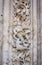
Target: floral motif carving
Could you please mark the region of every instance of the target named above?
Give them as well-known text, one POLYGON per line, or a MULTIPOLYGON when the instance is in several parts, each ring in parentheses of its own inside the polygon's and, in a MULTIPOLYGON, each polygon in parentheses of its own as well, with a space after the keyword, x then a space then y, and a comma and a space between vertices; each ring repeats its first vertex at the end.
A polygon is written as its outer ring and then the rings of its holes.
POLYGON ((30 0, 13 0, 12 3, 12 22, 9 23, 11 23, 10 27, 12 32, 13 33, 9 32, 10 38, 9 42, 12 46, 12 50, 13 54, 12 58, 13 64, 14 64, 18 65, 16 64, 17 62, 18 64, 19 65, 19 64, 22 65, 27 65, 25 64, 29 65, 28 64, 31 60, 30 48, 31 46, 31 5, 30 0))

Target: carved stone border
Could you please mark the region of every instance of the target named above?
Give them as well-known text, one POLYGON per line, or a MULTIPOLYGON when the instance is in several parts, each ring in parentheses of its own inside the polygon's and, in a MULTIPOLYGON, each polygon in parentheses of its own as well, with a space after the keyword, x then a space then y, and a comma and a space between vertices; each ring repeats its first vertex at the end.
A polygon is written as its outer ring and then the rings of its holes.
MULTIPOLYGON (((5 61, 6 62, 8 57, 9 58, 9 46, 8 43, 6 39, 10 39, 8 38, 8 33, 7 30, 8 30, 8 25, 9 25, 9 22, 10 20, 9 19, 11 18, 9 16, 10 16, 9 12, 10 10, 9 10, 10 8, 9 7, 11 6, 9 4, 10 4, 10 0, 4 0, 4 30, 3 33, 5 35, 5 38, 3 40, 5 40, 3 41, 3 62, 5 61), (8 53, 4 53, 6 50, 8 53), (6 59, 4 60, 4 59, 6 59), (8 24, 8 25, 7 24, 8 24), (6 26, 7 26, 7 27, 6 26), (7 34, 7 35, 6 35, 7 34), (7 46, 7 47, 6 47, 7 46)), ((36 0, 31 0, 32 6, 34 8, 32 9, 32 25, 34 25, 32 26, 33 27, 33 41, 32 42, 33 42, 33 46, 32 46, 33 49, 32 49, 32 58, 34 58, 32 59, 32 65, 34 64, 34 65, 37 65, 37 8, 36 7, 37 7, 37 1, 36 0), (36 52, 36 55, 35 52, 36 52), (34 7, 35 7, 35 8, 34 7)), ((3 63, 3 65, 5 64, 3 63)), ((10 51, 11 52, 11 51, 10 51)))
POLYGON ((32 0, 33 4, 32 3, 33 7, 32 5, 33 8, 32 12, 33 18, 32 16, 33 21, 32 19, 33 23, 33 65, 37 65, 37 0, 32 0))
MULTIPOLYGON (((12 5, 12 0, 10 0, 10 10, 11 10, 10 14, 12 14, 12 7, 11 9, 12 5)), ((32 0, 31 2, 31 22, 32 20, 32 0)), ((32 49, 33 45, 32 47, 33 44, 31 44, 31 56, 32 54, 33 49, 32 51, 32 49)), ((11 55, 11 53, 12 48, 10 44, 10 50, 11 48, 10 53, 11 55)), ((10 62, 11 60, 10 64, 12 64, 11 57, 10 58, 10 62)), ((32 65, 33 62, 32 59, 30 64, 32 65)), ((12 24, 12 20, 10 18, 11 22, 12 24)), ((11 18, 11 15, 10 16, 11 18)), ((32 23, 31 24, 32 26, 32 23)), ((31 32, 31 34, 32 34, 32 33, 31 32)), ((32 41, 33 43, 33 40, 32 41)))

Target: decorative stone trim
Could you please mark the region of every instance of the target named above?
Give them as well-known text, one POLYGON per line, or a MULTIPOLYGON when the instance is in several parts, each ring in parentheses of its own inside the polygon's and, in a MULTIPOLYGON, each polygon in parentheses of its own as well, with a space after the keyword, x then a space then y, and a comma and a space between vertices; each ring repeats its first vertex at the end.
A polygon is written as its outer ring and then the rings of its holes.
MULTIPOLYGON (((33 0, 5 0, 4 3, 4 27, 3 36, 4 34, 3 43, 3 65, 33 65, 33 61, 35 65, 37 65, 37 28, 36 30, 37 26, 37 21, 36 16, 37 12, 35 12, 36 7, 35 4, 32 3, 32 1, 33 0), (34 7, 32 7, 32 4, 35 6, 35 10, 34 7), (36 55, 35 53, 36 51, 36 55), (32 18, 33 17, 35 18, 32 18)), ((33 1, 34 2, 36 3, 36 1, 33 1)))

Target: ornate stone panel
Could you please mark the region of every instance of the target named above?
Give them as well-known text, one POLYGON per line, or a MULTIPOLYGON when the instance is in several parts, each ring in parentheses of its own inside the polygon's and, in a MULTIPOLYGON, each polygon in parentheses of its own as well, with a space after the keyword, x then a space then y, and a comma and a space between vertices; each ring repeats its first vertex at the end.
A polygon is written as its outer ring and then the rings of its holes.
POLYGON ((11 48, 12 55, 10 59, 12 59, 12 64, 15 65, 26 65, 30 64, 32 56, 31 55, 31 51, 32 37, 31 38, 32 34, 31 36, 32 30, 32 26, 31 22, 32 24, 31 19, 31 1, 29 0, 11 0, 11 5, 10 9, 11 7, 10 15, 11 13, 10 19, 9 32, 9 38, 10 36, 9 41, 10 46, 11 44, 12 50, 11 48))
MULTIPOLYGON (((36 18, 33 14, 34 18, 32 22, 32 0, 5 0, 4 3, 5 4, 4 7, 4 25, 3 23, 4 27, 3 30, 4 28, 3 35, 3 60, 2 58, 3 62, 3 65, 33 65, 33 62, 36 62, 37 61, 37 55, 36 57, 37 53, 37 49, 36 49, 37 45, 37 29, 35 29, 37 25, 37 21, 34 19, 36 19, 36 18), (36 53, 35 55, 35 50, 36 52, 36 53), (35 20, 36 22, 33 21, 35 20)), ((36 65, 36 63, 35 64, 36 65)))

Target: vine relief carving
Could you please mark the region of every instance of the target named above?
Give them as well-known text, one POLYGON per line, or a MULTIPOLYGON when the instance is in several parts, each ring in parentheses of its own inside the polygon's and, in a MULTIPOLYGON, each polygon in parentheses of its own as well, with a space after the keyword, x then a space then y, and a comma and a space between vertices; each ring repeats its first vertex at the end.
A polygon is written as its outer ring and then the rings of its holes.
POLYGON ((13 53, 12 58, 12 64, 15 65, 28 65, 30 63, 31 59, 31 31, 32 33, 31 28, 31 1, 29 0, 12 0, 11 9, 11 20, 10 24, 9 37, 10 35, 9 43, 11 44, 12 48, 12 55, 13 53))

